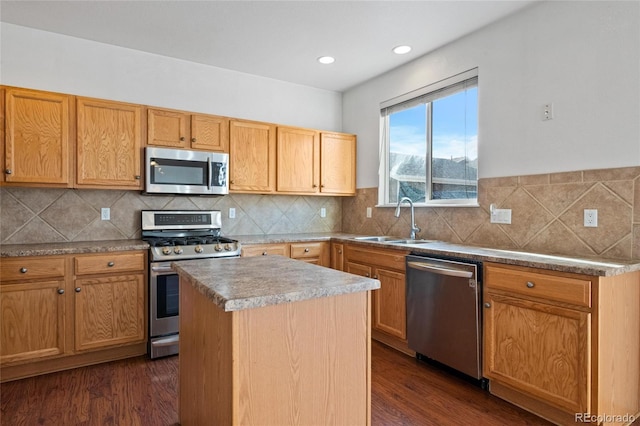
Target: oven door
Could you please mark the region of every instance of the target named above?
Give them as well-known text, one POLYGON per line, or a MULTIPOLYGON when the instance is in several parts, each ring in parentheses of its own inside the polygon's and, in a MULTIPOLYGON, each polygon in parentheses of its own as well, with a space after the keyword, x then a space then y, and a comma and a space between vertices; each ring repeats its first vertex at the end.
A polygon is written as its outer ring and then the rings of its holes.
POLYGON ((171 269, 170 262, 151 262, 150 267, 149 311, 150 315, 149 326, 149 354, 151 358, 178 354, 179 310, 179 276, 171 269))

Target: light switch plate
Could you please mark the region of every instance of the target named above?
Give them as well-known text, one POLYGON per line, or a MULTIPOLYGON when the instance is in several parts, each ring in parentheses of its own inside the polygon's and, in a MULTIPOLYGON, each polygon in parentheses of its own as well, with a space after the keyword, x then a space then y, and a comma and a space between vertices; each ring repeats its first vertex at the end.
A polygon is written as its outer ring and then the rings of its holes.
POLYGON ((236 216, 236 212, 235 208, 231 208, 233 207, 229 208, 229 214, 228 216, 230 219, 234 219, 236 216))
POLYGON ((371 207, 367 207, 366 210, 366 218, 371 218, 372 216, 372 209, 371 207))
POLYGON ((320 216, 321 218, 325 218, 326 216, 326 208, 322 207, 320 210, 320 216))
POLYGON ((490 219, 491 223, 506 224, 511 224, 511 217, 512 209, 494 209, 491 215, 490 219))

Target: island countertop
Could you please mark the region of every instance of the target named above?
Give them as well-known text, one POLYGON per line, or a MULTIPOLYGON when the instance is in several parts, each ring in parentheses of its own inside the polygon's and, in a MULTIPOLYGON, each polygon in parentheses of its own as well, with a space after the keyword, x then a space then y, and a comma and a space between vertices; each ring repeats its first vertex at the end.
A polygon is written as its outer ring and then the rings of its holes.
POLYGON ((236 311, 266 306, 378 289, 380 285, 379 281, 279 256, 220 259, 202 259, 172 262, 172 266, 180 276, 184 275, 189 277, 198 291, 206 296, 216 305, 225 311, 236 311))

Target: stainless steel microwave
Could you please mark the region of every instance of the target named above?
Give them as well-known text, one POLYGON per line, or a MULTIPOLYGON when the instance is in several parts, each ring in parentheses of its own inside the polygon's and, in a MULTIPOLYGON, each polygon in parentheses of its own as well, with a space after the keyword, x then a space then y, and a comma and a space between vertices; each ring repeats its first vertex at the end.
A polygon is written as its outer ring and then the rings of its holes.
POLYGON ((223 153, 152 147, 145 147, 145 193, 150 194, 216 195, 223 195, 228 194, 228 154, 223 153))

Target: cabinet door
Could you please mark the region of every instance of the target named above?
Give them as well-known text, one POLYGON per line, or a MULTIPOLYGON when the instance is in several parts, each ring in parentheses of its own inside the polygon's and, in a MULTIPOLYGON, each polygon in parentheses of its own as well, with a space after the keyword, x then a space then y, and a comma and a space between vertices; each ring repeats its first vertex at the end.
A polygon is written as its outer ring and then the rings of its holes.
POLYGON ((77 99, 77 187, 103 187, 142 190, 141 167, 141 107, 136 105, 81 98, 77 99))
POLYGON ((350 135, 334 133, 321 133, 320 138, 321 153, 320 192, 329 194, 346 195, 355 195, 356 179, 356 139, 355 135, 350 135))
POLYGON ((145 313, 144 274, 132 274, 130 275, 108 276, 92 278, 77 279, 75 283, 75 350, 80 351, 143 341, 145 337, 145 313))
POLYGON ((580 413, 591 412, 589 403, 590 389, 590 313, 512 297, 485 292, 484 325, 484 374, 487 378, 498 381, 535 397, 570 413, 580 413))
POLYGON ((190 143, 189 138, 189 115, 179 111, 152 109, 147 110, 147 145, 182 148, 188 148, 190 143))
POLYGON ((373 323, 372 327, 376 329, 397 337, 401 339, 406 339, 406 311, 405 274, 388 270, 377 268, 374 272, 373 278, 380 280, 381 286, 379 290, 373 292, 373 323))
MULTIPOLYGON (((351 273, 357 275, 365 277, 372 277, 372 268, 369 266, 351 262, 347 262, 345 266, 345 272, 351 273)), ((375 291, 372 293, 375 295, 375 291)))
POLYGON ((29 183, 63 187, 71 187, 70 146, 70 111, 71 97, 66 95, 20 89, 7 88, 5 100, 6 116, 4 159, 5 163, 4 173, 6 182, 17 183, 29 183))
POLYGON ((191 148, 202 150, 224 152, 229 152, 229 119, 224 117, 211 116, 207 115, 191 115, 191 148))
POLYGON ((17 363, 59 355, 65 353, 65 308, 64 279, 28 283, 12 284, 5 284, 0 286, 0 310, 1 314, 0 327, 0 364, 17 363))
POLYGON ((331 268, 342 271, 344 271, 344 248, 343 244, 331 243, 331 253, 330 257, 331 261, 331 268))
POLYGON ((278 127, 277 132, 277 192, 306 193, 317 193, 319 189, 319 166, 320 162, 319 141, 319 135, 317 131, 305 129, 282 127, 278 127))
POLYGON ((257 192, 262 193, 274 191, 276 178, 275 169, 276 165, 275 158, 275 126, 265 123, 230 120, 230 163, 229 167, 230 179, 230 190, 240 192, 257 192))

